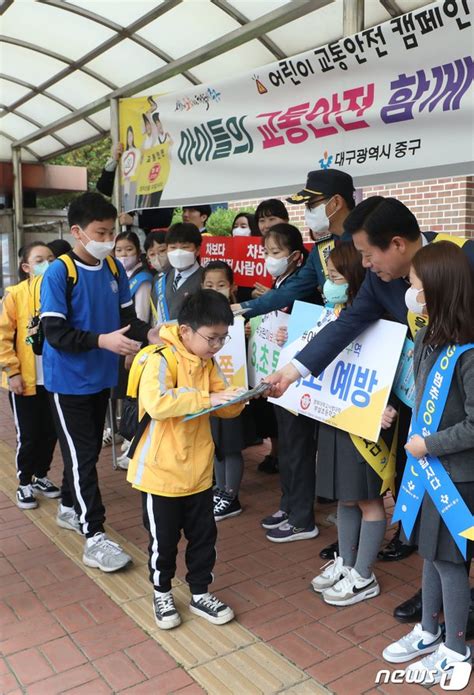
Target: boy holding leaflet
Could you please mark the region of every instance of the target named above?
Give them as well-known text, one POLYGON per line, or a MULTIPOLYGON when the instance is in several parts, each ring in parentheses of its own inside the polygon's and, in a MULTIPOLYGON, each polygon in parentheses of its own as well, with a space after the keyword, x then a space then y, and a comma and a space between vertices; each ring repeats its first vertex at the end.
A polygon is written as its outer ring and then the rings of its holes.
MULTIPOLYGON (((208 592, 216 556, 215 545, 217 533, 213 510, 212 478, 214 450, 208 413, 185 422, 184 416, 230 401, 237 396, 236 390, 228 388, 225 378, 212 358, 228 340, 228 327, 233 324, 233 315, 227 298, 213 290, 200 290, 186 298, 179 312, 177 324, 162 326, 160 336, 165 346, 148 355, 141 376, 138 393, 141 436, 129 467, 127 479, 142 495, 144 525, 149 533, 149 557, 150 579, 154 586, 154 611, 158 628, 168 629, 178 626, 182 620, 176 609, 171 591, 171 581, 175 574, 178 544, 182 530, 188 542, 186 550, 187 579, 192 596, 189 610, 215 624, 227 623, 234 618, 233 610, 208 592), (144 418, 149 419, 146 429, 142 429, 144 418)), ((215 412, 218 417, 234 418, 242 411, 243 403, 236 403, 215 412)))

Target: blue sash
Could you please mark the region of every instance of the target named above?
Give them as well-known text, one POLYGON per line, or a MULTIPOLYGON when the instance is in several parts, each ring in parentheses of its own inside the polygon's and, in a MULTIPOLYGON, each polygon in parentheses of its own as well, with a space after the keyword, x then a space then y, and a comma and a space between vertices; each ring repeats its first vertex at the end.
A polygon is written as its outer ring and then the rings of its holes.
POLYGON ((132 298, 134 297, 137 291, 143 282, 152 282, 152 275, 147 271, 143 269, 138 272, 137 274, 132 276, 129 280, 130 293, 132 298))
POLYGON ((156 306, 157 314, 156 319, 158 325, 169 321, 170 319, 169 311, 166 299, 166 273, 160 273, 155 282, 156 306))
MULTIPOLYGON (((466 557, 467 539, 474 540, 474 518, 440 460, 436 457, 428 455, 418 460, 407 452, 407 461, 392 521, 400 521, 408 538, 411 534, 423 499, 425 491, 429 494, 441 517, 455 541, 464 558, 466 557)), ((417 434, 424 437, 437 432, 445 406, 457 360, 466 351, 474 348, 474 344, 454 345, 443 349, 428 376, 418 412, 412 416, 410 434, 417 434)))

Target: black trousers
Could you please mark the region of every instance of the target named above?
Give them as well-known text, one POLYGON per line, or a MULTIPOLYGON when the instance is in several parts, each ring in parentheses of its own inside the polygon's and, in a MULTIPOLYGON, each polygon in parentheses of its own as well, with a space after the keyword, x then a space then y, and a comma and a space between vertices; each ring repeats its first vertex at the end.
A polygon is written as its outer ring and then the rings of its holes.
POLYGON ((103 531, 105 518, 105 509, 102 503, 98 482, 97 464, 102 445, 102 439, 109 394, 109 388, 97 393, 86 395, 66 395, 54 393, 49 394, 53 415, 64 463, 64 474, 61 493, 63 506, 74 507, 79 517, 84 535, 91 538, 95 533, 103 531))
POLYGON ((289 514, 289 524, 299 528, 304 528, 314 525, 314 508, 317 440, 318 424, 315 420, 301 415, 297 416, 292 414, 283 408, 275 405, 275 411, 278 427, 279 455, 278 454, 282 496, 279 508, 289 514))
POLYGON ((163 592, 171 590, 171 580, 175 575, 178 544, 183 530, 187 543, 185 558, 187 567, 186 579, 192 594, 206 593, 213 578, 212 572, 216 557, 215 544, 217 536, 217 530, 213 514, 213 494, 211 488, 202 492, 182 497, 167 497, 142 492, 143 518, 145 527, 149 534, 149 561, 150 579, 156 590, 163 592))
POLYGON ((9 399, 13 413, 17 437, 16 463, 17 475, 20 485, 28 485, 32 480, 33 476, 40 478, 45 477, 49 471, 57 438, 56 432, 47 393, 43 386, 36 386, 36 395, 28 396, 22 396, 9 392, 9 399))

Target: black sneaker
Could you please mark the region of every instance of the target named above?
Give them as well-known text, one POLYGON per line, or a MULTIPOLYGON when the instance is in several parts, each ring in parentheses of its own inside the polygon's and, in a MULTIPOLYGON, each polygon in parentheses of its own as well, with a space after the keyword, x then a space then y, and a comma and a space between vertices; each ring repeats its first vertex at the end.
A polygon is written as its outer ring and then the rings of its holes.
POLYGON ((231 621, 234 617, 234 613, 232 609, 218 599, 214 595, 207 593, 202 596, 199 600, 195 600, 193 596, 190 605, 190 610, 191 612, 204 618, 214 624, 220 625, 231 621))
POLYGON ((32 485, 33 490, 40 493, 44 496, 52 499, 57 498, 61 496, 61 492, 59 488, 52 483, 47 477, 39 478, 35 477, 33 480, 32 485))
POLYGON ((219 489, 217 487, 213 489, 213 506, 215 506, 219 501, 222 495, 223 491, 219 489))
POLYGON ((279 472, 279 465, 278 458, 274 457, 268 454, 258 466, 257 471, 264 472, 268 474, 275 474, 279 472))
POLYGON ((154 593, 154 610, 156 623, 160 629, 171 629, 181 624, 181 617, 176 609, 171 591, 163 594, 154 593))
POLYGON ((216 522, 229 517, 237 516, 243 511, 240 503, 238 497, 234 497, 225 492, 221 492, 218 502, 214 506, 214 517, 216 522))
POLYGON ((22 486, 21 484, 18 488, 16 494, 17 502, 17 506, 21 509, 33 509, 38 507, 38 503, 34 495, 33 489, 31 484, 22 486))
POLYGON ((265 529, 272 529, 277 528, 281 525, 288 520, 288 514, 282 510, 278 510, 277 512, 271 515, 266 517, 261 520, 261 526, 265 529))

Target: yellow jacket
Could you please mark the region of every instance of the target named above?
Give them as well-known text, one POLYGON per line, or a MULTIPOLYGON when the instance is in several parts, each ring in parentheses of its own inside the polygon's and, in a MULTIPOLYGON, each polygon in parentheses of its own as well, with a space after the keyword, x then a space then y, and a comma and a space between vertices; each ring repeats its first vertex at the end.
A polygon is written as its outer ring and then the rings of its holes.
POLYGON ((24 396, 36 395, 36 369, 35 356, 31 346, 25 342, 28 335, 28 325, 32 317, 39 314, 39 301, 41 276, 31 281, 27 280, 8 288, 2 302, 0 317, 0 367, 2 371, 2 386, 8 389, 8 376, 21 375, 25 384, 24 396))
MULTIPOLYGON (((178 326, 174 324, 161 327, 160 334, 162 341, 171 347, 177 362, 177 383, 174 383, 166 359, 159 353, 151 354, 147 360, 141 376, 139 388, 139 418, 141 419, 146 411, 153 418, 144 433, 129 466, 127 478, 134 488, 144 492, 171 497, 191 495, 210 488, 212 484, 214 446, 210 428, 210 416, 206 415, 184 422, 182 417, 210 407, 210 392, 222 391, 229 386, 216 364, 203 360, 186 350, 178 336, 178 326)), ((218 417, 231 418, 238 416, 243 408, 243 404, 235 404, 216 411, 218 417)))

